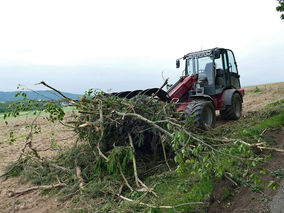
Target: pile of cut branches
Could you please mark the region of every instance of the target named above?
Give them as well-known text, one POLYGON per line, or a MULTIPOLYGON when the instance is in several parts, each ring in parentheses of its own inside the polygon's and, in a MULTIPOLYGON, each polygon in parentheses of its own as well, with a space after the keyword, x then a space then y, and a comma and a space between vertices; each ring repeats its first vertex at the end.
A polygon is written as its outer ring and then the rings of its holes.
POLYGON ((136 149, 141 150, 146 154, 153 153, 155 159, 158 157, 157 148, 162 146, 167 137, 173 137, 173 133, 180 127, 181 123, 180 114, 175 111, 175 104, 171 103, 163 103, 151 97, 145 96, 137 96, 129 100, 127 99, 121 99, 113 96, 97 95, 94 99, 90 99, 82 98, 80 104, 78 113, 75 117, 76 122, 75 131, 79 134, 79 138, 87 142, 92 150, 96 151, 98 156, 103 157, 107 163, 119 153, 117 150, 123 147, 124 151, 131 153, 136 149))
MULTIPOLYGON (((61 192, 68 198, 79 196, 89 199, 106 198, 101 203, 104 209, 109 200, 117 209, 124 204, 121 200, 150 208, 176 208, 176 206, 167 205, 155 205, 155 199, 159 196, 155 191, 155 186, 146 186, 145 181, 150 175, 158 172, 152 169, 159 168, 158 173, 175 170, 179 172, 190 171, 191 175, 200 179, 220 178, 225 177, 236 185, 244 169, 248 170, 264 160, 255 156, 252 148, 259 144, 254 145, 237 139, 219 138, 207 133, 194 132, 190 119, 184 117, 181 112, 176 112, 176 105, 172 103, 164 103, 153 97, 139 95, 131 99, 123 99, 90 90, 79 100, 73 100, 65 96, 59 91, 43 82, 41 83, 63 97, 59 102, 44 103, 40 105, 39 112, 45 111, 49 113, 48 119, 52 122, 58 120, 75 131, 78 135, 79 142, 69 150, 61 153, 54 158, 48 160, 41 157, 33 145, 32 138, 37 117, 33 120, 26 144, 22 150, 18 161, 7 169, 6 176, 10 176, 16 172, 39 186, 19 192, 11 192, 11 196, 21 195, 32 190, 41 189, 49 190, 53 188, 62 188, 61 192), (58 103, 66 102, 75 108, 71 120, 64 120, 64 112, 58 103), (130 193, 136 193, 137 199, 131 199, 126 195, 134 195, 130 193), (146 199, 148 194, 152 199, 146 199)), ((185 205, 204 204, 193 199, 185 205)), ((22 108, 15 106, 14 110, 22 108)), ((11 115, 18 114, 15 111, 11 115)))

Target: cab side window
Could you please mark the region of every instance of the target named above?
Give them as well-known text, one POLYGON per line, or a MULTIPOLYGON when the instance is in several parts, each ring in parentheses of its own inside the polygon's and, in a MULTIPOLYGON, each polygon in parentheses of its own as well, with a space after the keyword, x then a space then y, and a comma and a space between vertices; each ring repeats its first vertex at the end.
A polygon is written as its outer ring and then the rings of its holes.
POLYGON ((229 67, 229 71, 233 73, 237 73, 236 63, 235 62, 233 54, 231 51, 226 52, 228 53, 229 67))
POLYGON ((223 66, 222 57, 221 57, 217 59, 215 59, 215 67, 216 71, 218 69, 223 69, 223 66))

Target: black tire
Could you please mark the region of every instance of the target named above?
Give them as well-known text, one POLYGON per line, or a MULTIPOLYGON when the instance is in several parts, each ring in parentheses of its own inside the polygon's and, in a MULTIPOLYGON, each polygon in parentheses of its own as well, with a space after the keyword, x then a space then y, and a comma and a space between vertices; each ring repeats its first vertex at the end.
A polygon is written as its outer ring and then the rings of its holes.
POLYGON ((193 117, 193 123, 195 127, 203 130, 207 130, 215 127, 216 119, 215 108, 211 101, 203 100, 196 100, 189 103, 186 110, 186 115, 190 117, 193 117))
POLYGON ((220 111, 221 117, 226 120, 237 120, 241 117, 242 113, 242 101, 241 97, 238 93, 234 93, 232 97, 232 105, 227 105, 225 109, 225 110, 220 111))

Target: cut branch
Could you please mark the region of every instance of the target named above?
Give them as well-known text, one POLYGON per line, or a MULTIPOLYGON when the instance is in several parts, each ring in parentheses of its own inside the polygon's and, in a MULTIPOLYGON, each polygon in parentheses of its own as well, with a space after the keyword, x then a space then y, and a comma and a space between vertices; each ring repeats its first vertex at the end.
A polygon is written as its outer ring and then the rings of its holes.
POLYGON ((153 191, 153 188, 151 188, 147 187, 138 177, 138 182, 144 187, 147 192, 153 193, 154 196, 157 197, 159 196, 153 191))
POLYGON ((39 83, 35 85, 37 85, 41 84, 51 89, 56 92, 64 98, 70 101, 72 101, 76 102, 76 100, 74 100, 66 96, 58 90, 45 83, 46 82, 42 81, 39 83))
POLYGON ((164 158, 167 166, 170 172, 171 170, 171 169, 168 163, 167 156, 166 154, 164 142, 165 142, 165 138, 163 138, 161 134, 159 134, 160 136, 162 146, 164 158))
POLYGON ((109 160, 101 151, 99 145, 100 144, 98 141, 97 148, 100 156, 104 158, 106 162, 109 162, 109 160))
POLYGON ((135 151, 132 138, 130 134, 128 132, 129 140, 130 144, 132 148, 133 158, 133 165, 134 173, 135 181, 138 188, 139 186, 138 177, 136 164, 135 151))
POLYGON ((118 167, 121 175, 127 187, 132 191, 135 191, 133 189, 128 182, 122 171, 122 169, 119 163, 118 162, 118 167))
POLYGON ((163 87, 167 85, 168 83, 169 78, 167 78, 164 82, 162 86, 157 90, 155 94, 152 95, 151 100, 150 98, 146 104, 147 105, 151 102, 156 95, 163 89, 163 87))
POLYGON ((191 202, 180 204, 173 206, 158 206, 154 205, 141 202, 137 201, 131 199, 118 194, 117 196, 124 200, 131 202, 136 203, 140 205, 146 206, 151 208, 168 209, 173 209, 179 207, 190 205, 203 205, 206 203, 200 202, 191 202))
POLYGON ((44 189, 49 189, 58 188, 66 186, 68 186, 64 183, 57 183, 59 184, 51 185, 47 185, 37 186, 31 187, 21 191, 9 191, 9 192, 8 196, 10 197, 19 196, 30 192, 35 190, 44 189))
POLYGON ((257 146, 257 148, 262 149, 271 150, 279 152, 283 152, 284 154, 284 150, 282 149, 270 147, 267 147, 257 146))
POLYGON ((81 189, 82 189, 84 185, 84 181, 81 174, 81 169, 78 165, 76 168, 76 173, 78 180, 80 190, 81 189))
POLYGON ((134 113, 123 113, 115 111, 115 113, 119 115, 124 117, 126 116, 135 117, 141 120, 146 122, 147 123, 151 124, 151 125, 167 135, 171 137, 173 137, 173 134, 167 131, 158 125, 154 122, 138 114, 134 113))

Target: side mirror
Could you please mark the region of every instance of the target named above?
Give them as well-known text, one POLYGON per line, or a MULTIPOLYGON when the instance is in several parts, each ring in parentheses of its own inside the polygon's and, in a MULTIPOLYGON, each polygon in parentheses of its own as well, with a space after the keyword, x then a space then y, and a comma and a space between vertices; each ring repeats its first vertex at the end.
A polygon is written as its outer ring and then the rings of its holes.
POLYGON ((176 61, 176 68, 180 68, 180 60, 178 58, 176 61))

